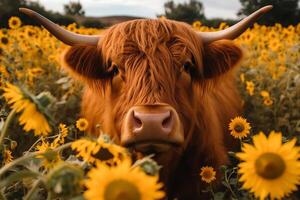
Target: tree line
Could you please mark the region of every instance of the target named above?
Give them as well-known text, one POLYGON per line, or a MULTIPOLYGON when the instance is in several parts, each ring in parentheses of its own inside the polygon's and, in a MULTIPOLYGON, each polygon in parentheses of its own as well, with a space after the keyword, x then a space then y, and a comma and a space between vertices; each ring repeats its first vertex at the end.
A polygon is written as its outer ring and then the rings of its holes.
MULTIPOLYGON (((259 24, 270 25, 274 25, 275 23, 279 23, 285 26, 292 24, 293 25, 300 23, 300 7, 299 9, 300 0, 239 0, 241 4, 242 8, 238 11, 237 16, 240 18, 250 15, 253 12, 264 6, 269 5, 273 5, 273 10, 257 21, 259 24)), ((192 23, 198 20, 204 24, 210 26, 215 26, 222 22, 227 22, 227 24, 232 24, 236 21, 232 20, 218 18, 212 19, 207 19, 204 14, 204 9, 203 5, 201 1, 195 0, 190 0, 187 2, 175 4, 173 0, 168 0, 164 5, 165 14, 161 14, 170 19, 184 21, 188 23, 192 23)))
MULTIPOLYGON (((80 2, 81 1, 71 1, 67 4, 64 5, 64 13, 61 13, 47 10, 44 6, 39 3, 38 1, 36 2, 25 0, 0 0, 0 28, 8 28, 8 19, 12 16, 17 16, 21 19, 23 24, 38 25, 35 21, 20 13, 18 9, 21 7, 29 8, 43 15, 58 24, 63 25, 68 25, 72 23, 77 22, 77 17, 86 15, 80 2)), ((80 24, 86 27, 93 27, 102 28, 106 25, 97 20, 85 19, 80 24)))

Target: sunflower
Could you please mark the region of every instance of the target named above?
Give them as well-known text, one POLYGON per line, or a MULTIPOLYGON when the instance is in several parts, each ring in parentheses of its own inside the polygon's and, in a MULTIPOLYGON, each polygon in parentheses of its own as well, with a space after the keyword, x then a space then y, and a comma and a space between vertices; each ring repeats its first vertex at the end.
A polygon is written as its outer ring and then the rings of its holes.
POLYGON ((240 75, 240 80, 243 84, 245 81, 245 75, 246 74, 242 73, 240 75))
POLYGON ((219 30, 222 30, 228 28, 228 27, 227 23, 223 22, 221 22, 219 26, 219 30))
POLYGON ((92 164, 97 164, 104 163, 110 165, 115 165, 119 163, 124 160, 129 159, 128 153, 126 149, 122 147, 109 142, 105 141, 103 137, 99 137, 97 141, 94 141, 90 139, 86 138, 81 139, 74 142, 72 144, 71 148, 77 152, 77 157, 79 157, 83 158, 83 160, 92 164))
POLYGON ((158 18, 161 20, 166 20, 167 19, 166 16, 163 15, 158 18))
POLYGON ((38 77, 44 72, 43 69, 39 68, 41 67, 35 67, 37 68, 32 68, 27 70, 27 75, 29 83, 33 84, 33 81, 35 77, 38 77))
POLYGON ((268 36, 269 40, 273 40, 273 39, 277 38, 277 35, 275 31, 270 31, 267 35, 267 38, 268 36))
POLYGON ((245 43, 249 43, 253 40, 255 35, 254 36, 253 32, 249 31, 246 31, 243 35, 243 36, 245 43))
POLYGON ((263 102, 266 106, 271 106, 273 104, 273 100, 270 98, 265 98, 263 102))
POLYGON ((3 35, 4 36, 0 36, 0 44, 4 46, 5 46, 9 44, 9 40, 7 36, 3 35))
POLYGON ((81 118, 76 121, 76 126, 80 131, 84 131, 87 130, 88 126, 89 125, 87 120, 85 118, 81 118))
POLYGON ((66 138, 68 134, 68 129, 65 124, 61 124, 63 123, 59 124, 59 134, 54 140, 52 144, 55 146, 57 146, 61 144, 64 144, 65 140, 65 136, 66 138))
POLYGON ((273 101, 270 97, 270 95, 267 91, 263 90, 263 92, 262 90, 260 94, 263 98, 263 103, 267 106, 269 106, 273 104, 273 101))
POLYGON ((43 158, 42 167, 43 165, 46 169, 50 169, 54 167, 57 163, 61 161, 61 159, 60 155, 56 152, 52 151, 59 145, 52 143, 50 143, 44 140, 42 140, 40 144, 36 146, 36 152, 43 153, 43 155, 39 156, 36 157, 39 158, 43 158))
POLYGON ((276 51, 281 47, 280 40, 276 39, 272 39, 274 40, 270 40, 269 43, 269 47, 271 50, 276 51))
POLYGON ((194 21, 192 25, 193 27, 194 28, 198 30, 201 28, 202 23, 199 21, 195 21, 195 23, 194 21))
POLYGON ((68 134, 68 129, 65 124, 60 123, 59 126, 59 133, 60 133, 62 138, 65 138, 68 134))
POLYGON ((260 94, 263 98, 267 98, 270 97, 269 92, 265 90, 262 90, 260 94))
POLYGON ((22 23, 19 17, 14 16, 10 18, 8 22, 9 23, 9 27, 12 29, 16 29, 20 27, 22 23))
POLYGON ((251 97, 252 95, 253 97, 254 92, 254 88, 255 90, 254 85, 255 84, 251 81, 246 81, 246 89, 251 97))
POLYGON ((0 76, 2 76, 4 78, 8 78, 9 77, 9 73, 4 65, 0 65, 0 76))
POLYGON ((252 191, 257 198, 264 199, 270 195, 270 199, 280 199, 298 189, 296 185, 300 183, 300 147, 295 147, 296 139, 294 139, 282 145, 282 137, 281 133, 276 133, 272 130, 268 138, 261 132, 253 137, 253 141, 254 145, 243 143, 242 152, 236 154, 238 158, 240 158, 242 162, 240 163, 238 172, 241 176, 239 180, 243 183, 243 188, 252 191))
POLYGON ((201 170, 200 174, 202 181, 207 182, 205 183, 210 183, 215 180, 216 180, 216 172, 213 167, 205 166, 206 167, 202 167, 201 170))
POLYGON ((36 151, 40 153, 42 153, 49 149, 50 147, 50 146, 49 142, 48 142, 44 140, 42 140, 36 147, 36 151))
POLYGON ((1 161, 5 164, 9 164, 8 163, 12 162, 13 158, 12 154, 11 156, 12 152, 10 150, 6 149, 4 149, 2 156, 3 156, 3 160, 1 161))
POLYGON ((160 191, 163 185, 160 183, 158 183, 158 176, 148 176, 138 167, 132 169, 130 161, 124 161, 119 165, 115 167, 109 167, 105 165, 100 165, 93 169, 88 173, 88 179, 84 182, 87 189, 83 196, 88 200, 121 200, 119 199, 128 200, 150 200, 161 199, 165 196, 164 192, 160 191))
POLYGON ((74 31, 77 29, 77 24, 75 23, 71 23, 73 24, 69 24, 67 27, 68 30, 73 32, 74 31))
POLYGON ((247 120, 243 118, 238 116, 231 120, 230 124, 229 125, 229 130, 231 131, 231 135, 235 138, 237 138, 241 139, 247 136, 250 132, 251 127, 247 120))
POLYGON ((34 37, 36 35, 36 31, 31 27, 27 27, 25 30, 25 35, 28 37, 34 37))
POLYGON ((3 96, 4 96, 11 108, 16 110, 17 113, 21 113, 19 120, 20 125, 24 125, 23 129, 27 132, 31 130, 33 130, 35 135, 48 135, 48 133, 52 131, 44 115, 39 112, 36 105, 28 98, 24 95, 20 88, 16 87, 16 86, 9 83, 8 84, 7 82, 6 87, 3 88, 4 92, 3 96))

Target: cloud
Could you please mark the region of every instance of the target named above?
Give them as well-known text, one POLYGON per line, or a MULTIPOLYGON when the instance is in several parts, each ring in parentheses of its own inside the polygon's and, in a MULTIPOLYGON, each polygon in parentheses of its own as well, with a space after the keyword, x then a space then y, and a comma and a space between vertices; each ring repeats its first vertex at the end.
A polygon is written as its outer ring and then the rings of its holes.
POLYGON ((215 17, 228 18, 235 18, 237 17, 236 14, 241 7, 241 5, 239 2, 239 0, 228 0, 224 1, 216 0, 202 0, 204 6, 205 12, 206 17, 211 18, 215 17))
MULTIPOLYGON (((163 6, 166 0, 80 0, 82 4, 87 16, 96 16, 119 15, 130 15, 155 18, 157 14, 162 14, 164 10, 163 6)), ((204 6, 205 15, 209 18, 217 17, 226 18, 236 18, 236 14, 240 7, 239 0, 223 0, 225 1, 217 0, 201 0, 204 6)), ((47 8, 59 12, 63 12, 63 5, 69 3, 70 0, 39 0, 39 2, 47 8)), ((182 2, 186 2, 188 0, 175 0, 176 3, 182 2)))

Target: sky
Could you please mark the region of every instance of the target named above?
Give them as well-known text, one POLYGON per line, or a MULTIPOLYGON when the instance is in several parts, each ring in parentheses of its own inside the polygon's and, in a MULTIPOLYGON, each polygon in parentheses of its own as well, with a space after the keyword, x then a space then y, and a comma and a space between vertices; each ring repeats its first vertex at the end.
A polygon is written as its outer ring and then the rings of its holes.
MULTIPOLYGON (((123 15, 140 16, 142 17, 155 18, 157 14, 162 14, 164 11, 163 5, 168 0, 80 0, 81 4, 82 4, 87 16, 100 16, 123 15)), ((236 14, 241 6, 238 0, 201 0, 204 6, 204 10, 206 18, 213 18, 217 17, 226 18, 237 18, 236 14)), ((71 0, 31 0, 34 1, 39 1, 47 9, 60 12, 63 12, 63 5, 69 2, 71 0)), ((174 0, 176 3, 188 1, 189 0, 174 0)), ((78 1, 74 0, 72 1, 78 1)))

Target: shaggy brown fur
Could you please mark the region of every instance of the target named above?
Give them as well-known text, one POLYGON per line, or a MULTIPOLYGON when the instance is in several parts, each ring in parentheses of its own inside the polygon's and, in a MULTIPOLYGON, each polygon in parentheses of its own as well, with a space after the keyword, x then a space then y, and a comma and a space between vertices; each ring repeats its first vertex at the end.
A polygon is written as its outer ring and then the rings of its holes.
POLYGON ((226 40, 214 42, 208 45, 204 45, 192 28, 183 23, 167 20, 155 20, 147 19, 127 22, 116 25, 107 30, 97 47, 83 46, 74 46, 67 51, 64 57, 65 65, 74 75, 82 80, 87 84, 82 101, 82 113, 90 123, 90 133, 99 134, 96 125, 100 123, 104 132, 111 134, 115 141, 119 143, 123 120, 126 113, 132 106, 159 103, 165 103, 170 105, 177 111, 184 128, 185 142, 183 146, 158 159, 158 162, 163 164, 162 179, 165 183, 169 198, 190 199, 198 199, 201 194, 200 189, 202 184, 199 177, 199 171, 202 165, 213 165, 217 170, 221 164, 227 163, 226 144, 230 143, 227 128, 230 119, 235 116, 241 109, 241 103, 235 87, 232 67, 237 65, 242 56, 241 50, 230 41, 226 40), (183 68, 184 63, 190 63, 188 71, 183 68), (115 74, 115 67, 118 67, 119 73, 115 74))

